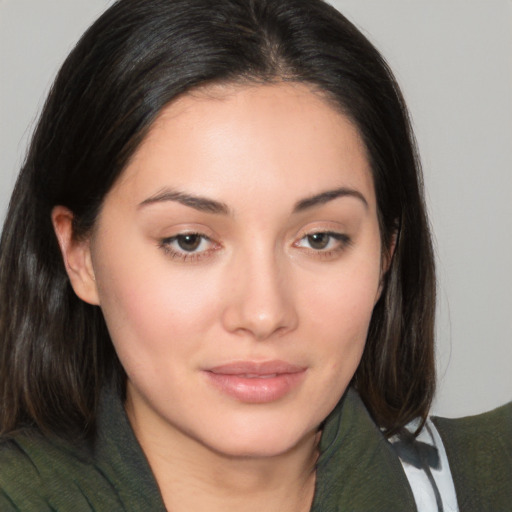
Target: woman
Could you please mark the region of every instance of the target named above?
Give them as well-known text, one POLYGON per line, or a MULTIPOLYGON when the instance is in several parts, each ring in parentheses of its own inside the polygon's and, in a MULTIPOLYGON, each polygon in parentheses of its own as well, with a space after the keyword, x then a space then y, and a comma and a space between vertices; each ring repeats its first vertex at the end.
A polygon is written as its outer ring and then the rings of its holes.
POLYGON ((411 510, 423 506, 413 477, 404 473, 400 460, 418 465, 440 510, 455 492, 461 510, 503 509, 509 503, 510 441, 506 434, 510 408, 459 424, 440 419, 426 424, 439 450, 433 463, 426 448, 408 432, 419 433, 425 423, 434 390, 433 331, 435 287, 432 251, 422 197, 420 173, 405 105, 389 69, 369 42, 339 13, 318 0, 185 0, 122 0, 109 9, 87 32, 62 67, 43 112, 12 198, 3 233, 0 266, 1 317, 1 427, 5 440, 0 453, 2 510, 411 510), (459 448, 477 428, 491 436, 460 458, 459 448), (435 483, 431 468, 442 464, 450 497, 435 483), (454 489, 438 432, 443 436, 454 482, 454 489), (494 462, 479 473, 473 468, 490 456, 494 462))

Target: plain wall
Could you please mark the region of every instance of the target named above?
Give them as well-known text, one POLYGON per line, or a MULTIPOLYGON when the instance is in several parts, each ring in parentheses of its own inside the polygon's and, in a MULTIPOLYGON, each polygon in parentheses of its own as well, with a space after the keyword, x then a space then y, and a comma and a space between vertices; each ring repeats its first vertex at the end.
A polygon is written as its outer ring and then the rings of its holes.
MULTIPOLYGON (((409 105, 424 166, 427 200, 436 241, 439 277, 438 350, 439 387, 433 413, 449 416, 471 415, 512 400, 512 0, 331 0, 333 4, 358 26, 382 52, 395 72, 409 105)), ((4 217, 12 187, 38 112, 58 67, 83 31, 110 2, 106 0, 0 0, 0 220, 4 217)))

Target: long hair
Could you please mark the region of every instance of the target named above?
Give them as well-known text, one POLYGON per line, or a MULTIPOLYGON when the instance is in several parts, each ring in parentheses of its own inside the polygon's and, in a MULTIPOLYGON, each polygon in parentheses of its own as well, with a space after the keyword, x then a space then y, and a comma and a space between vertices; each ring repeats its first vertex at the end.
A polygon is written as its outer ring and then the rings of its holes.
POLYGON ((425 418, 434 392, 433 330, 435 302, 435 279, 431 242, 422 193, 421 173, 406 107, 393 75, 376 49, 343 15, 321 0, 120 0, 104 13, 82 37, 61 68, 44 107, 11 199, 0 244, 0 434, 31 426, 60 435, 93 435, 100 389, 113 381, 121 393, 125 375, 114 351, 100 309, 78 300, 70 285, 50 219, 53 206, 64 205, 74 213, 74 237, 88 236, 104 198, 165 106, 187 91, 214 83, 267 83, 287 81, 306 83, 320 91, 356 125, 366 147, 375 185, 382 247, 396 246, 382 295, 374 310, 363 358, 352 381, 377 423, 391 434, 416 416, 425 418))

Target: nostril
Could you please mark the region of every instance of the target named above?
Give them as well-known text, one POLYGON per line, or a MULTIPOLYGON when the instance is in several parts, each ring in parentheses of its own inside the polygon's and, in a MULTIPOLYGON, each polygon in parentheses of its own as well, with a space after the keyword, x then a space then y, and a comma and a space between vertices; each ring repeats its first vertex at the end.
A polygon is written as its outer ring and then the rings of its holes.
POLYGON ((298 322, 297 316, 294 308, 292 304, 283 304, 277 308, 275 303, 273 308, 256 308, 254 304, 246 303, 239 301, 235 301, 226 308, 223 317, 224 326, 228 331, 251 336, 257 340, 264 340, 274 337, 279 337, 294 329, 298 322))

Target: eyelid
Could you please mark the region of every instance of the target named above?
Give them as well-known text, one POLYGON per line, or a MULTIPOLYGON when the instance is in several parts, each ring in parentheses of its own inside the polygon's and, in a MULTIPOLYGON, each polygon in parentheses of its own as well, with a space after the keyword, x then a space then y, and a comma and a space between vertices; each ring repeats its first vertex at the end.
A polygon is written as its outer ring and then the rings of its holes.
POLYGON ((341 256, 353 243, 352 236, 348 234, 346 229, 337 223, 334 227, 332 223, 327 224, 323 224, 309 225, 302 228, 292 244, 293 247, 300 250, 302 254, 318 259, 331 260, 341 256), (316 234, 324 234, 330 237, 328 245, 332 245, 333 238, 336 242, 334 247, 318 248, 310 247, 301 244, 309 237, 316 234))
POLYGON ((347 234, 334 231, 330 230, 317 230, 315 231, 311 231, 306 233, 298 238, 294 244, 296 244, 310 236, 318 234, 324 234, 328 236, 345 244, 349 244, 351 241, 351 237, 347 234))
POLYGON ((348 227, 343 223, 331 221, 325 221, 323 222, 312 222, 305 225, 300 228, 297 232, 295 239, 298 240, 310 235, 318 234, 322 233, 329 234, 333 236, 342 236, 352 238, 348 233, 349 231, 348 227))
POLYGON ((221 245, 210 236, 200 231, 193 229, 184 229, 170 236, 160 238, 158 242, 159 248, 163 250, 165 254, 169 256, 173 259, 180 260, 184 262, 198 261, 202 259, 210 257, 215 252, 221 248, 221 245), (188 251, 172 247, 172 244, 177 241, 181 237, 185 237, 188 236, 197 236, 210 243, 212 245, 206 249, 197 252, 195 251, 188 251))
MULTIPOLYGON (((208 236, 202 233, 196 232, 191 232, 193 231, 189 232, 181 232, 175 235, 170 236, 162 239, 162 243, 169 244, 173 242, 177 241, 181 238, 187 237, 197 237, 209 242, 212 242, 211 238, 208 236)), ((183 249, 184 252, 193 252, 191 251, 187 251, 183 249)))

